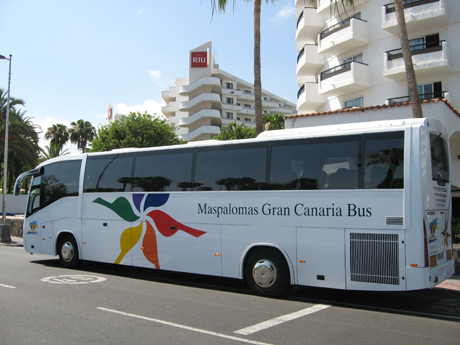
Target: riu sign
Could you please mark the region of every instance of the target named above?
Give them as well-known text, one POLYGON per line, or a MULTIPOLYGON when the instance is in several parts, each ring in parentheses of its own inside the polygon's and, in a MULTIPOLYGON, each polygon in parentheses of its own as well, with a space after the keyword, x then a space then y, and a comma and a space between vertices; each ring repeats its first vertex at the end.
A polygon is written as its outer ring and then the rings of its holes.
POLYGON ((207 51, 203 51, 205 52, 191 52, 191 66, 192 68, 201 67, 207 67, 207 51))

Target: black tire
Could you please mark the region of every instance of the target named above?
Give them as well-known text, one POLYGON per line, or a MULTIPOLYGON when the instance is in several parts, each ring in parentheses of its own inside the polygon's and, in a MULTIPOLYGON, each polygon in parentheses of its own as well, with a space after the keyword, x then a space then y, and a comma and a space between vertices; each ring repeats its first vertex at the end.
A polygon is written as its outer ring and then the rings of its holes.
POLYGON ((284 257, 276 250, 267 248, 263 248, 257 250, 250 254, 245 263, 244 272, 245 279, 248 285, 259 295, 267 297, 276 297, 282 295, 287 289, 290 282, 289 269, 284 257))
POLYGON ((60 239, 58 247, 58 252, 59 258, 61 265, 67 268, 74 268, 78 266, 80 262, 79 257, 79 253, 77 243, 72 235, 65 235, 60 239))

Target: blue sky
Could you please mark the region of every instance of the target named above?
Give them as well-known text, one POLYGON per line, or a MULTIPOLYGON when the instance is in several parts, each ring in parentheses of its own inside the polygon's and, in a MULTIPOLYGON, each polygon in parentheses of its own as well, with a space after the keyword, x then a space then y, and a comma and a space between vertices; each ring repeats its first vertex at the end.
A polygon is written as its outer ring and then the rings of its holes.
MULTIPOLYGON (((210 0, 25 0, 0 0, 0 55, 13 55, 12 66, 11 95, 26 102, 25 110, 33 122, 41 126, 43 131, 54 123, 68 124, 79 119, 90 121, 95 126, 104 124, 109 103, 113 105, 115 114, 146 110, 150 113, 161 113, 160 107, 165 104, 160 93, 172 86, 176 77, 188 77, 188 51, 212 39, 215 59, 222 69, 249 82, 253 82, 253 3, 242 0, 237 0, 234 8, 231 1, 226 13, 212 14, 210 0)), ((268 4, 263 1, 261 22, 262 38, 262 85, 264 89, 295 103, 297 90, 296 75, 295 9, 293 0, 281 0, 268 4)), ((0 88, 7 89, 8 73, 8 61, 0 60, 0 88)), ((49 143, 42 140, 41 147, 49 143)))

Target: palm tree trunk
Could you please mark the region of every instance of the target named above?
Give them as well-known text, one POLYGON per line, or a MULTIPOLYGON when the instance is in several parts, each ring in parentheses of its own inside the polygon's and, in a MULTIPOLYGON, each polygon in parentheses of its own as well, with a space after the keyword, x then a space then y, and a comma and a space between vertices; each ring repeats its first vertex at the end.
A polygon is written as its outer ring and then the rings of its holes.
POLYGON ((423 116, 420 97, 418 91, 418 87, 416 79, 415 72, 412 60, 412 54, 411 54, 404 13, 403 0, 394 0, 395 7, 395 11, 399 29, 399 33, 404 63, 405 64, 406 76, 413 113, 413 118, 422 118, 423 116))
POLYGON ((260 48, 261 44, 260 27, 261 4, 261 0, 254 0, 254 81, 255 103, 255 111, 256 129, 256 133, 259 134, 263 131, 262 112, 262 99, 261 76, 261 69, 260 48))

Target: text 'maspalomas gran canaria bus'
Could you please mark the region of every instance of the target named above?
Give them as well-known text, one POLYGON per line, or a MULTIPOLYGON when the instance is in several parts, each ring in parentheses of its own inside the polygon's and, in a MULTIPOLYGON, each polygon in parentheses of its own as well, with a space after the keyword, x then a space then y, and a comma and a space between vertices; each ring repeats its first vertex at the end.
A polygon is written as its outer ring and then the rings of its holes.
POLYGON ((80 260, 87 260, 192 273, 244 279, 257 293, 267 296, 280 295, 290 284, 342 289, 391 291, 429 288, 454 274, 451 223, 451 194, 448 141, 442 124, 435 119, 407 119, 263 132, 257 139, 195 142, 183 145, 142 149, 127 149, 60 157, 46 161, 35 169, 22 174, 16 182, 15 191, 19 192, 22 180, 32 176, 24 224, 24 247, 27 252, 58 255, 63 266, 75 267, 80 260))

